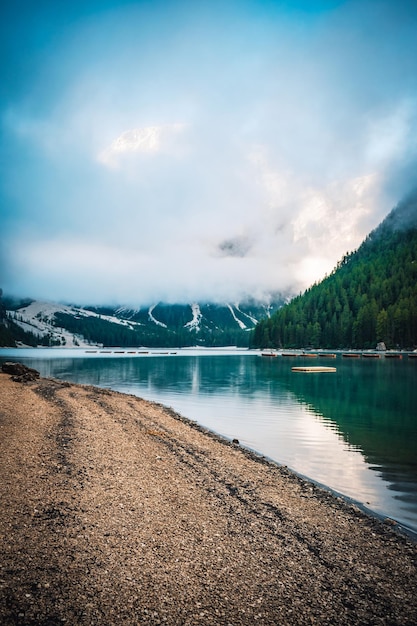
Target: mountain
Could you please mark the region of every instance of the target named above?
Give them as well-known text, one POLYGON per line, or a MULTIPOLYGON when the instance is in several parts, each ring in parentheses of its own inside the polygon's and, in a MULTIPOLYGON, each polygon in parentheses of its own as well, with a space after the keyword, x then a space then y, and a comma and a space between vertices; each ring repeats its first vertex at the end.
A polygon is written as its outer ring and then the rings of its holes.
POLYGON ((269 316, 283 304, 284 298, 278 296, 274 301, 267 303, 250 300, 243 303, 225 304, 208 303, 172 304, 159 303, 135 309, 124 307, 83 307, 36 301, 14 302, 6 299, 0 313, 0 345, 31 345, 64 346, 68 347, 94 345, 115 346, 181 347, 194 345, 209 346, 237 345, 243 347, 248 347, 250 332, 262 318, 269 316))
POLYGON ((344 256, 330 276, 310 288, 303 294, 293 299, 269 318, 262 321, 255 328, 252 339, 253 347, 317 347, 334 349, 341 348, 375 348, 378 342, 384 342, 387 348, 415 348, 417 344, 417 191, 394 209, 380 225, 369 235, 356 252, 344 256))

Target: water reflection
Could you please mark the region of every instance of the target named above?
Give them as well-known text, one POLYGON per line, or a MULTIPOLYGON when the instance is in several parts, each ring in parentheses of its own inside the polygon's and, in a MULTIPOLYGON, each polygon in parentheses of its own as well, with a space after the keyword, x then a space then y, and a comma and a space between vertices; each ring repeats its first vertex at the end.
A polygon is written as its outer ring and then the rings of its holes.
MULTIPOLYGON (((229 438, 238 438, 240 442, 316 480, 365 503, 375 510, 391 516, 417 529, 417 469, 416 454, 417 432, 415 407, 417 403, 417 362, 378 360, 336 360, 337 372, 333 374, 301 374, 290 371, 294 361, 283 358, 265 359, 255 356, 186 356, 173 357, 135 358, 75 358, 31 359, 26 362, 44 375, 116 389, 161 402, 229 438)), ((303 364, 303 359, 297 358, 297 365, 303 364)))
POLYGON ((291 389, 299 401, 310 404, 313 410, 335 425, 349 445, 362 451, 368 464, 385 473, 387 480, 393 481, 392 467, 402 468, 401 474, 406 473, 417 476, 417 457, 416 450, 417 436, 416 401, 416 364, 409 362, 401 363, 382 360, 378 363, 366 361, 356 363, 339 361, 337 374, 328 377, 310 376, 292 377, 291 389))

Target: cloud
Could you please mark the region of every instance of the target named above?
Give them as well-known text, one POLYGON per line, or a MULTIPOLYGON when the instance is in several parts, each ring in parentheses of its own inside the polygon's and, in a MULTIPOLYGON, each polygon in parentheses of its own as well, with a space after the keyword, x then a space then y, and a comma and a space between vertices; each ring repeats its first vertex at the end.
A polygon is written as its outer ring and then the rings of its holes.
POLYGON ((97 160, 104 165, 111 168, 119 168, 124 155, 139 153, 149 154, 150 155, 169 150, 169 141, 173 135, 180 133, 186 126, 177 122, 176 124, 138 128, 125 131, 120 135, 106 148, 97 154, 97 160))
POLYGON ((251 242, 249 238, 242 236, 238 236, 231 239, 227 239, 222 241, 218 246, 218 250, 221 256, 228 257, 238 257, 242 258, 246 256, 249 252, 251 248, 251 242))
POLYGON ((189 246, 183 251, 175 245, 158 249, 157 253, 153 252, 70 239, 40 241, 35 244, 28 241, 20 250, 14 260, 17 271, 21 275, 20 281, 29 297, 39 293, 48 298, 57 298, 61 301, 68 301, 68 290, 76 296, 75 300, 79 303, 99 304, 104 302, 142 305, 161 300, 168 302, 212 301, 215 293, 217 302, 237 301, 246 296, 265 298, 274 290, 276 275, 271 275, 269 266, 262 257, 250 263, 231 257, 214 259, 197 244, 193 247, 189 246), (260 273, 265 273, 266 283, 258 284, 255 276, 260 273))
POLYGON ((1 281, 4 290, 18 294, 85 302, 225 299, 282 290, 300 291, 331 270, 348 250, 353 250, 415 184, 417 157, 417 16, 410 3, 360 2, 299 4, 297 12, 280 3, 189 3, 178 0, 168 3, 115 3, 71 5, 71 21, 54 9, 30 9, 30 25, 10 14, 2 42, 11 61, 0 91, 2 177, 0 183, 2 248, 1 281))

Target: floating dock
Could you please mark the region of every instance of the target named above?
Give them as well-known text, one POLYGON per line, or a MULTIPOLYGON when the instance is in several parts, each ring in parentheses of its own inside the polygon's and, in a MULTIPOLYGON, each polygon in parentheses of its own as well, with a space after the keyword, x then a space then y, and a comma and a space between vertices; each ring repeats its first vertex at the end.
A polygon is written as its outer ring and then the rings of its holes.
POLYGON ((335 367, 313 366, 299 366, 295 367, 292 367, 292 371, 297 372, 311 373, 330 372, 335 372, 337 371, 335 367))

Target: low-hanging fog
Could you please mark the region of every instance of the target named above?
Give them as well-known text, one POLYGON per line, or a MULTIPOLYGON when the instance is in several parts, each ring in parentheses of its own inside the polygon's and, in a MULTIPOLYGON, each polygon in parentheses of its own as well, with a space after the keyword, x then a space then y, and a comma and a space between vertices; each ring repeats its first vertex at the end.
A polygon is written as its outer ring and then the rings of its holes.
POLYGON ((13 3, 1 10, 2 79, 0 89, 1 134, 1 286, 7 294, 94 304, 240 300, 246 296, 263 297, 275 291, 297 292, 323 277, 347 251, 352 251, 403 197, 416 187, 417 133, 417 4, 404 1, 321 1, 301 2, 215 1, 90 2, 62 4, 48 1, 13 3))

